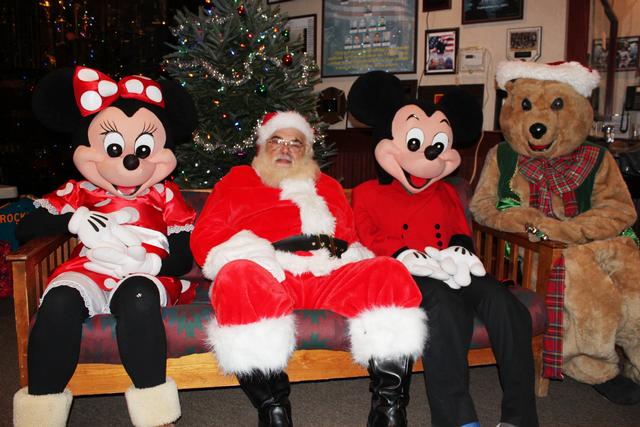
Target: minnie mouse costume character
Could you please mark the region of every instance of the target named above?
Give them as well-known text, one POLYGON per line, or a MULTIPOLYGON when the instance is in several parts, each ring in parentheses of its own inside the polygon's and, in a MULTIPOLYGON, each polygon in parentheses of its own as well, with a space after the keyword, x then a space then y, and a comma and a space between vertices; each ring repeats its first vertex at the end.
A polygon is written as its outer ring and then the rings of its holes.
POLYGON ((362 242, 376 254, 393 256, 402 262, 412 274, 422 293, 422 305, 428 316, 430 338, 423 351, 424 372, 433 426, 479 425, 469 390, 467 357, 473 330, 473 319, 476 314, 486 325, 498 364, 504 392, 501 421, 503 425, 536 426, 537 420, 534 391, 534 367, 531 346, 531 320, 527 309, 501 284, 486 274, 481 262, 474 254, 470 228, 456 190, 443 179, 459 166, 461 159, 454 146, 469 145, 476 141, 482 127, 482 111, 473 98, 462 90, 449 91, 437 105, 422 100, 405 99, 399 79, 380 70, 364 74, 354 82, 348 97, 349 111, 361 122, 372 126, 376 145, 375 156, 379 169, 379 179, 365 182, 353 189, 352 200, 358 234, 362 242))
POLYGON ((84 67, 53 71, 40 82, 33 95, 33 107, 37 118, 54 131, 73 133, 75 165, 86 180, 69 181, 57 190, 35 201, 36 210, 22 221, 17 230, 18 239, 23 242, 38 236, 70 232, 78 236, 80 243, 71 258, 50 275, 29 339, 28 352, 28 385, 14 395, 14 426, 65 426, 73 396, 66 387, 78 363, 83 323, 89 316, 110 312, 117 319, 116 334, 121 360, 134 385, 125 394, 132 423, 136 426, 156 426, 175 422, 181 414, 176 383, 166 376, 166 339, 160 307, 190 302, 194 293, 189 283, 176 279, 191 269, 192 259, 189 249, 189 240, 196 212, 185 203, 176 184, 165 179, 177 166, 172 147, 197 127, 197 115, 192 99, 182 87, 171 81, 156 82, 143 76, 127 76, 117 83, 99 71, 84 67))

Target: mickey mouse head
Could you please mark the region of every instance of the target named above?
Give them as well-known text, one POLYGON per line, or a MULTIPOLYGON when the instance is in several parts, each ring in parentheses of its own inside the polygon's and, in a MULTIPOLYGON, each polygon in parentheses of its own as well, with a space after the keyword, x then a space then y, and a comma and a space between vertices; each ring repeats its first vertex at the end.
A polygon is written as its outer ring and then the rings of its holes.
POLYGON ((348 107, 353 116, 361 122, 373 127, 373 135, 376 142, 375 156, 379 169, 379 179, 382 184, 389 184, 393 178, 397 179, 408 192, 417 193, 423 191, 433 183, 451 174, 460 164, 460 156, 455 148, 471 145, 476 142, 481 130, 482 122, 482 110, 473 97, 464 90, 454 89, 447 92, 437 104, 422 100, 406 98, 400 80, 391 74, 381 71, 372 71, 360 77, 354 83, 348 95, 348 107))

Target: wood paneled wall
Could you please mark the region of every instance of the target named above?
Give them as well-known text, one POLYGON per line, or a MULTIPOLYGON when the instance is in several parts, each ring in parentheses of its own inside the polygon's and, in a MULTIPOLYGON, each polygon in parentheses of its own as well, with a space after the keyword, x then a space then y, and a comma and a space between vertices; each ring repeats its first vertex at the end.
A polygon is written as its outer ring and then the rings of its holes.
MULTIPOLYGON (((376 177, 376 167, 373 153, 375 145, 372 140, 372 133, 370 128, 354 128, 342 130, 329 130, 326 139, 329 143, 334 143, 337 153, 327 171, 329 175, 337 179, 346 188, 352 188, 365 181, 376 177)), ((474 188, 477 183, 488 150, 502 140, 502 133, 494 131, 485 131, 478 144, 470 148, 459 150, 462 158, 461 167, 454 173, 470 181, 474 188)))

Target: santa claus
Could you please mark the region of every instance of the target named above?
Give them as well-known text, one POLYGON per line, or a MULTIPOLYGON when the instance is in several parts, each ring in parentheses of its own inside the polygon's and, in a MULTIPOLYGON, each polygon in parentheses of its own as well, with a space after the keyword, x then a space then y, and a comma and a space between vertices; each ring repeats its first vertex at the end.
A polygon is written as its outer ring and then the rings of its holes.
POLYGON ((296 112, 268 113, 258 131, 258 152, 251 166, 235 166, 215 187, 196 225, 191 240, 192 250, 206 277, 212 280, 211 302, 216 314, 209 327, 209 341, 220 366, 225 372, 235 374, 242 388, 258 411, 260 426, 291 426, 290 390, 288 377, 284 370, 296 344, 293 311, 297 309, 329 309, 347 318, 353 358, 358 363, 368 367, 372 380, 372 405, 368 421, 371 426, 406 426, 406 405, 409 399, 409 384, 413 359, 421 353, 427 332, 424 313, 419 307, 421 296, 409 273, 399 261, 389 257, 375 257, 357 241, 352 212, 340 184, 320 171, 313 157, 313 130, 305 119, 296 112))

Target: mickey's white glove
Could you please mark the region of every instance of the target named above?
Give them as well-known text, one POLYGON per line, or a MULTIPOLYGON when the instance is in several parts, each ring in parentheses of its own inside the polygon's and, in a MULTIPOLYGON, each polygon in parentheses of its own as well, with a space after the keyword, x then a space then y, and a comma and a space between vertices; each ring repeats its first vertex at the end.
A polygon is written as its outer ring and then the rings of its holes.
POLYGON ((445 280, 451 276, 439 266, 439 262, 429 256, 423 252, 412 249, 406 249, 397 256, 396 258, 405 265, 405 266, 413 276, 430 277, 440 280, 445 280))
POLYGON ((451 264, 455 265, 455 270, 445 282, 453 289, 458 289, 467 286, 471 283, 471 275, 480 277, 485 275, 486 271, 479 258, 465 248, 460 246, 452 246, 442 250, 431 247, 426 247, 425 252, 430 256, 440 261, 440 265, 445 269, 444 264, 448 264, 446 270, 451 271, 449 267, 451 264))
POLYGON ((139 217, 138 211, 132 208, 126 208, 110 213, 104 213, 92 211, 83 206, 78 208, 71 218, 68 225, 68 229, 71 233, 76 234, 82 243, 88 248, 109 247, 121 250, 124 250, 126 246, 133 246, 140 245, 140 239, 133 233, 121 224, 123 224, 137 221, 139 217))
POLYGON ((123 250, 119 250, 108 247, 97 248, 89 250, 86 255, 90 262, 85 262, 84 267, 88 270, 115 277, 121 278, 138 273, 147 274, 155 276, 159 273, 162 264, 161 259, 156 253, 148 253, 144 247, 140 246, 131 246, 123 250))

